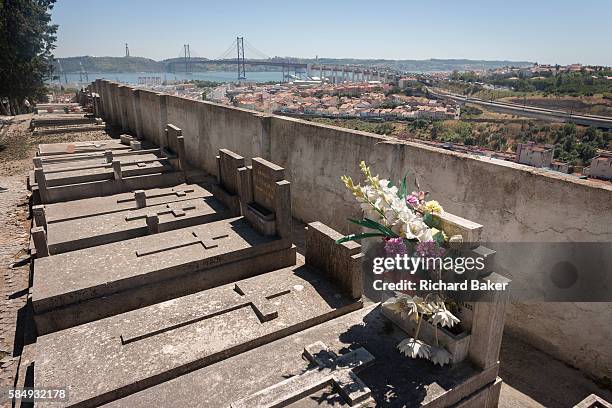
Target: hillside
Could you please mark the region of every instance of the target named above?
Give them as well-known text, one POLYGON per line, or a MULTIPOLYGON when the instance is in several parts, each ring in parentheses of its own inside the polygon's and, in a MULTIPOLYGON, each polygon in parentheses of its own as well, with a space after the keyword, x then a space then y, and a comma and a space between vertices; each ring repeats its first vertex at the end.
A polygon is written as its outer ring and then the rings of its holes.
POLYGON ((105 73, 126 72, 163 72, 165 69, 165 64, 151 59, 139 57, 101 57, 83 56, 81 57, 75 57, 59 58, 63 70, 68 73, 73 72, 80 72, 80 62, 87 72, 105 73))
MULTIPOLYGON (((402 71, 419 72, 448 71, 464 71, 495 68, 507 66, 523 67, 534 65, 530 62, 522 61, 493 61, 458 59, 401 60, 369 59, 334 58, 304 59, 289 57, 276 57, 272 59, 296 61, 307 63, 316 63, 346 65, 363 65, 389 68, 402 71)), ((88 72, 106 72, 110 73, 121 72, 166 72, 166 62, 139 57, 100 57, 85 56, 81 57, 75 57, 59 58, 64 72, 80 72, 79 62, 83 63, 83 68, 88 72)), ((220 65, 216 66, 210 65, 205 66, 194 64, 193 71, 212 70, 220 70, 233 69, 233 66, 220 65)))

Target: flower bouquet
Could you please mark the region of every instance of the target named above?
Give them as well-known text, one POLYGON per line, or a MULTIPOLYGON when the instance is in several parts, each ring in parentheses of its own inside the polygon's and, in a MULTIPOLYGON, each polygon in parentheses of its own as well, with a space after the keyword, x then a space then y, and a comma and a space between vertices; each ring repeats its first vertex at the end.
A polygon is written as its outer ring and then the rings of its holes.
MULTIPOLYGON (((455 243, 462 243, 462 238, 459 234, 449 237, 438 227, 439 222, 436 216, 443 214, 443 209, 437 201, 427 199, 429 194, 420 190, 419 183, 415 181, 417 191, 408 192, 406 176, 397 186, 389 180, 373 176, 370 168, 362 161, 359 166, 365 178, 364 185, 357 184, 348 176, 342 176, 342 180, 361 205, 364 215, 362 219, 349 219, 349 221, 365 228, 364 232, 348 235, 338 240, 337 243, 373 238, 382 240, 387 258, 402 255, 428 258, 442 257, 448 249, 453 248, 455 243)), ((413 296, 396 292, 394 296, 384 302, 383 307, 399 315, 402 319, 415 322, 416 328, 414 336, 399 342, 398 349, 405 355, 412 358, 427 358, 435 364, 443 365, 451 362, 452 356, 438 341, 438 327, 452 327, 460 321, 449 309, 453 302, 440 292, 433 292, 423 296, 413 296), (428 344, 418 338, 423 320, 433 325, 434 337, 433 344, 428 344)), ((439 276, 441 271, 421 271, 439 276)))

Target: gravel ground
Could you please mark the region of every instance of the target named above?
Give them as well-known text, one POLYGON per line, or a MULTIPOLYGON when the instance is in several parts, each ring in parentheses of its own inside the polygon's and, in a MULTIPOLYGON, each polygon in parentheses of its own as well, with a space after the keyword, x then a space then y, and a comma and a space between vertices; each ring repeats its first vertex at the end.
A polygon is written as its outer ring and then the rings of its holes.
MULTIPOLYGON (((29 129, 31 115, 22 115, 11 118, 0 117, 0 387, 13 386, 23 345, 23 336, 25 308, 28 296, 29 280, 29 264, 12 268, 14 262, 28 258, 27 250, 30 222, 28 218, 28 192, 26 186, 26 178, 28 171, 32 169, 32 158, 35 154, 37 145, 41 143, 55 143, 73 141, 100 140, 110 138, 104 131, 62 134, 34 137, 29 129)), ((0 400, 0 408, 8 403, 0 400)))

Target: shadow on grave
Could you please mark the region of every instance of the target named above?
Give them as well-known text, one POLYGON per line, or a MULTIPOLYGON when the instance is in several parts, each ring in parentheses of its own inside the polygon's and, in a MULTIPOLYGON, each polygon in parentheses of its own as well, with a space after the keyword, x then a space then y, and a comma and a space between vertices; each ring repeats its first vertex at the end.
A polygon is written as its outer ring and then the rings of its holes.
MULTIPOLYGON (((429 402, 479 372, 468 362, 463 362, 453 366, 440 367, 424 359, 412 359, 404 356, 397 350, 396 345, 407 336, 380 313, 380 307, 376 307, 363 319, 363 323, 353 326, 339 336, 341 342, 349 345, 339 350, 335 350, 339 356, 363 347, 375 357, 373 365, 355 373, 370 388, 377 405, 388 407, 418 406, 429 402)), ((296 406, 346 406, 346 400, 330 386, 325 387, 299 402, 296 406)), ((306 369, 317 369, 317 365, 312 363, 306 369)))

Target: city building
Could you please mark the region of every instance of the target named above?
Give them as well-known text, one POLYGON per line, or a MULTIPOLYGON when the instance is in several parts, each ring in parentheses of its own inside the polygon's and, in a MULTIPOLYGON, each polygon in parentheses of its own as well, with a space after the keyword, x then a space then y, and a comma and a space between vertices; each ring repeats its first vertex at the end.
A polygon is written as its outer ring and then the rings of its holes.
POLYGON ((516 156, 516 162, 539 168, 547 167, 551 167, 554 154, 554 146, 547 145, 543 147, 542 146, 538 146, 532 141, 525 143, 519 143, 517 147, 516 156))
POLYGON ((612 153, 602 153, 595 157, 591 161, 591 165, 583 170, 589 177, 602 179, 607 180, 612 180, 612 153))

